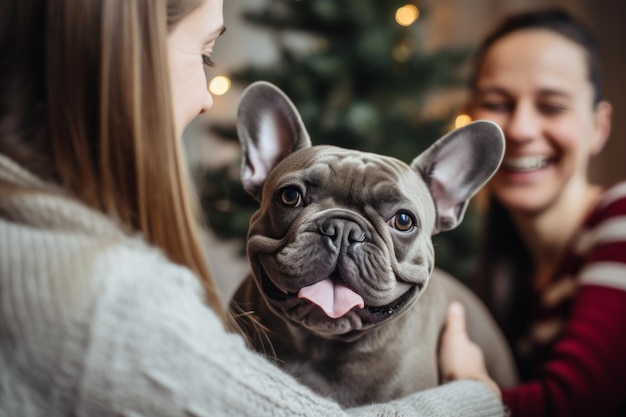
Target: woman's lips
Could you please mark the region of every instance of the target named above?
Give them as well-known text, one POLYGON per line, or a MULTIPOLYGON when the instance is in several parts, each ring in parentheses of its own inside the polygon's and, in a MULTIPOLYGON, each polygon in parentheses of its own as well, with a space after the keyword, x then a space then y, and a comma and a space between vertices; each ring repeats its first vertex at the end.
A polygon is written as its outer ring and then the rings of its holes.
POLYGON ((527 172, 536 170, 540 169, 544 167, 550 162, 550 158, 544 155, 528 155, 530 156, 508 157, 504 158, 502 165, 506 170, 518 172, 527 172))

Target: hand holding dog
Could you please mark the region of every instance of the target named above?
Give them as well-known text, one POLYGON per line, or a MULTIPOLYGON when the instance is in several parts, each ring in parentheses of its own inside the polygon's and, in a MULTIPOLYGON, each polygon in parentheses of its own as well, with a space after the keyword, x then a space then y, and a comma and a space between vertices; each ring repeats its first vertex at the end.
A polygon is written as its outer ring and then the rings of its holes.
POLYGON ((442 334, 439 355, 440 374, 444 382, 460 379, 473 379, 481 381, 485 383, 501 398, 501 392, 498 386, 489 376, 485 366, 484 356, 482 350, 473 342, 469 338, 466 328, 465 310, 462 304, 457 302, 452 302, 448 307, 445 330, 442 334))

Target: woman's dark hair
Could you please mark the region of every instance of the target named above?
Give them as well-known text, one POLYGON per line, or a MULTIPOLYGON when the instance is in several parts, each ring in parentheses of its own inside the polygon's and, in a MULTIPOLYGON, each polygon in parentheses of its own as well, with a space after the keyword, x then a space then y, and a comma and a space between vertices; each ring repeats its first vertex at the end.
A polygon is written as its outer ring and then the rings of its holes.
POLYGON ((514 15, 506 19, 484 39, 477 52, 474 61, 475 65, 471 79, 471 86, 475 87, 479 71, 486 53, 494 43, 512 33, 524 30, 547 30, 560 35, 579 45, 586 51, 589 79, 594 90, 594 105, 598 104, 603 98, 602 68, 599 48, 593 33, 587 26, 562 9, 556 8, 544 9, 546 10, 533 11, 514 15))

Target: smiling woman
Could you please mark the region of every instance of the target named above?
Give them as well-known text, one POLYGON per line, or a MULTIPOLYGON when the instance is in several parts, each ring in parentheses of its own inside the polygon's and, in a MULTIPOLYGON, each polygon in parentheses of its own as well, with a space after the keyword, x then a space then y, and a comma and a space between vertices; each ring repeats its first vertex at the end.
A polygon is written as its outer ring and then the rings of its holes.
POLYGON ((476 82, 472 110, 475 118, 495 121, 503 128, 507 139, 507 152, 502 168, 490 184, 502 203, 518 212, 535 212, 548 209, 549 205, 558 203, 560 194, 578 199, 582 194, 586 205, 596 197, 597 189, 581 189, 586 177, 589 157, 600 151, 609 133, 611 106, 605 101, 596 102, 594 87, 589 81, 588 67, 583 64, 587 59, 585 50, 573 41, 547 29, 539 29, 514 32, 493 44, 483 58, 476 82))
POLYGON ((480 291, 503 327, 515 352, 524 381, 521 386, 503 390, 505 401, 515 416, 599 416, 622 415, 625 406, 622 379, 626 369, 623 353, 626 349, 626 334, 623 330, 626 312, 626 183, 603 187, 590 183, 587 173, 590 158, 600 152, 609 134, 611 123, 611 105, 603 99, 599 53, 592 34, 577 20, 561 10, 547 10, 511 17, 486 39, 477 55, 469 108, 473 119, 487 119, 500 124, 506 139, 506 153, 502 166, 488 185, 489 203, 481 266, 477 279, 481 286, 480 291))

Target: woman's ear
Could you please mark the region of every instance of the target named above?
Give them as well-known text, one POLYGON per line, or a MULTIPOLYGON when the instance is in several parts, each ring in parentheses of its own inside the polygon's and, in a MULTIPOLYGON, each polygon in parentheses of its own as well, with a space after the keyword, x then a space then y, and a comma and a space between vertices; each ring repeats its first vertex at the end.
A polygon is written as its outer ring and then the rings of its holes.
POLYGON ((590 149, 592 155, 598 154, 603 148, 610 134, 611 129, 612 107, 608 101, 600 101, 596 106, 594 119, 595 126, 595 130, 590 149))

